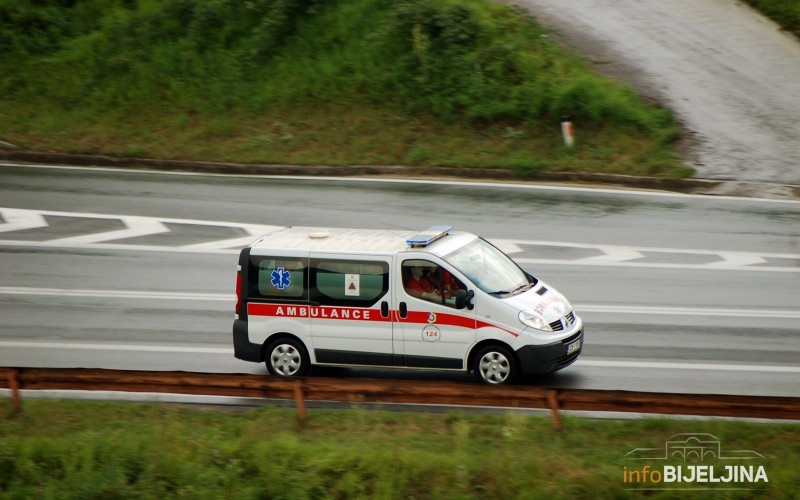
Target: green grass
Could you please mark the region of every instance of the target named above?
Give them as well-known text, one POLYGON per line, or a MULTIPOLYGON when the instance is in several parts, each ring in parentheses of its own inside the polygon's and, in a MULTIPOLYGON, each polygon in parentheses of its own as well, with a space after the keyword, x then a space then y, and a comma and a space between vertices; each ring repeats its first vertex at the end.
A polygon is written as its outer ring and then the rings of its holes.
MULTIPOLYGON (((244 499, 359 498, 516 498, 579 499, 647 497, 656 498, 686 498, 687 491, 628 492, 632 484, 624 481, 624 470, 640 470, 644 463, 624 457, 635 448, 660 448, 674 433, 710 433, 719 438, 723 449, 755 450, 766 456, 755 464, 765 467, 769 482, 756 484, 757 491, 703 491, 698 498, 796 498, 800 490, 797 464, 800 457, 800 427, 796 424, 766 424, 745 422, 653 419, 624 421, 565 418, 563 432, 555 431, 549 418, 514 414, 487 416, 394 413, 356 409, 340 411, 311 410, 307 420, 300 423, 294 410, 267 407, 243 410, 206 410, 151 404, 24 400, 22 414, 12 414, 9 400, 0 400, 0 498, 116 498, 121 499, 214 498, 244 499)), ((703 462, 721 467, 724 461, 703 462)), ((661 467, 656 460, 645 464, 661 467)))
POLYGON ((30 150, 230 162, 349 165, 360 164, 514 168, 522 177, 542 170, 622 173, 671 177, 691 176, 673 149, 682 132, 668 111, 641 101, 627 86, 597 75, 590 66, 551 40, 543 27, 520 11, 484 0, 343 0, 328 2, 308 0, 102 0, 21 2, 0 0, 0 139, 30 150), (564 148, 559 125, 564 115, 571 116, 576 128, 576 147, 564 148))
POLYGON ((800 1, 796 0, 746 0, 746 2, 756 8, 779 24, 783 29, 792 33, 800 40, 800 1))

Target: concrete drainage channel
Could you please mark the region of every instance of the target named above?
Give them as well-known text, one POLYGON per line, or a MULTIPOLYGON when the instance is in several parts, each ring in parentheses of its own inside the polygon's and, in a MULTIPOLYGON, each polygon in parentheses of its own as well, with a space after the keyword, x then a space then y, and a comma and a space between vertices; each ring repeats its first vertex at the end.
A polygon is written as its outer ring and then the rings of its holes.
POLYGON ((441 178, 480 181, 561 183, 627 187, 636 189, 656 190, 715 196, 727 196, 784 200, 800 200, 800 185, 741 181, 730 179, 669 179, 611 174, 570 172, 540 172, 534 177, 519 178, 509 169, 390 166, 347 166, 247 165, 243 164, 127 158, 0 150, 0 161, 16 162, 38 166, 71 166, 91 168, 138 169, 171 172, 188 172, 203 174, 258 176, 375 177, 429 179, 441 178))

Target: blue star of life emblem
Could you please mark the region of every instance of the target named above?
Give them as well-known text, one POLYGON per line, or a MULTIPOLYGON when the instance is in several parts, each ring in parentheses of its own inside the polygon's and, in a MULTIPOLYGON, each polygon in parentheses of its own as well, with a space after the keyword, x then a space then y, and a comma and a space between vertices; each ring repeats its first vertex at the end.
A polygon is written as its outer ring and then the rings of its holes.
POLYGON ((280 290, 282 290, 290 286, 291 282, 290 278, 291 276, 290 272, 285 270, 283 267, 279 267, 271 273, 272 279, 271 284, 276 287, 280 290))

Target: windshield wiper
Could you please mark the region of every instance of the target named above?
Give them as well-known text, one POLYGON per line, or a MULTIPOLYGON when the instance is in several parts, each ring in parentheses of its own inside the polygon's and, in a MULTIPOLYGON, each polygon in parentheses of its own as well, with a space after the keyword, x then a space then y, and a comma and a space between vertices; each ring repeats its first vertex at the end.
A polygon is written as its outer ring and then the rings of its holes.
POLYGON ((519 286, 513 290, 507 291, 502 291, 492 292, 492 294, 502 295, 506 295, 515 294, 522 291, 525 291, 529 289, 535 284, 533 283, 526 283, 519 286))

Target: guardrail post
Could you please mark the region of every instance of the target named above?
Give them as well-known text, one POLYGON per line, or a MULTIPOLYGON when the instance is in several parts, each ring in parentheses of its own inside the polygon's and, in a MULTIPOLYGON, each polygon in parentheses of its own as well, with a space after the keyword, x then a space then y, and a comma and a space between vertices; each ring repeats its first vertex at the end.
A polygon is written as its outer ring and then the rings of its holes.
POLYGON ((11 369, 7 374, 9 388, 11 389, 11 396, 13 408, 15 412, 21 412, 21 403, 19 393, 20 384, 19 379, 19 369, 11 369))
POLYGON ((550 408, 554 423, 554 428, 559 431, 562 430, 562 423, 558 409, 559 409, 558 392, 557 390, 549 390, 547 396, 549 408, 550 408))
POLYGON ((294 393, 296 402, 296 406, 300 420, 305 422, 306 418, 306 411, 304 398, 303 383, 302 379, 296 379, 294 386, 294 393))

